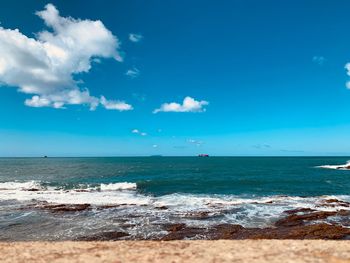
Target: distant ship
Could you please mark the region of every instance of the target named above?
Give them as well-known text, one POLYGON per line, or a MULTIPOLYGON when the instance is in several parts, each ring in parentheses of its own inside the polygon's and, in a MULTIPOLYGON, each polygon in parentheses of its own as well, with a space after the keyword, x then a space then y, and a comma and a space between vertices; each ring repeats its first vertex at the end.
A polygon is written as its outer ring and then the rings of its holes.
POLYGON ((209 154, 199 154, 198 157, 209 157, 209 154))

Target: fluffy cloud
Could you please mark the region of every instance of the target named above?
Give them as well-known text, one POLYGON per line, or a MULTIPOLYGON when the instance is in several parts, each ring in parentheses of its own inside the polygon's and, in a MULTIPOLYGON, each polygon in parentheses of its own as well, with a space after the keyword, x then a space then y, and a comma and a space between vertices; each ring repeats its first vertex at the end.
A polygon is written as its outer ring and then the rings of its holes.
POLYGON ((130 33, 129 35, 129 39, 131 42, 135 42, 136 43, 141 41, 143 37, 141 34, 130 33))
POLYGON ((125 111, 132 110, 133 108, 132 106, 128 104, 123 101, 120 101, 108 100, 103 96, 101 96, 100 102, 106 109, 110 110, 114 110, 125 111))
POLYGON ((76 74, 89 72, 92 62, 99 58, 112 58, 118 61, 123 61, 119 52, 120 44, 117 38, 105 27, 101 21, 83 20, 67 17, 61 17, 58 11, 54 5, 48 3, 43 11, 35 12, 42 19, 51 31, 44 30, 36 34, 36 38, 27 37, 17 29, 6 29, 0 26, 0 83, 11 86, 18 87, 20 92, 33 95, 32 98, 26 100, 25 105, 35 107, 47 107, 62 108, 66 105, 85 104, 93 110, 100 104, 107 109, 122 110, 131 110, 132 106, 122 102, 106 100, 102 95, 100 99, 90 95, 89 90, 80 88, 72 76, 76 74))
POLYGON ((164 112, 203 112, 207 110, 203 107, 209 104, 209 102, 202 100, 203 101, 198 101, 188 96, 186 97, 185 97, 182 104, 176 103, 175 102, 169 103, 165 103, 160 106, 160 108, 154 110, 153 113, 164 112))
POLYGON ((127 70, 128 71, 124 74, 131 78, 137 78, 135 77, 139 76, 140 72, 137 68, 134 67, 134 68, 127 70))

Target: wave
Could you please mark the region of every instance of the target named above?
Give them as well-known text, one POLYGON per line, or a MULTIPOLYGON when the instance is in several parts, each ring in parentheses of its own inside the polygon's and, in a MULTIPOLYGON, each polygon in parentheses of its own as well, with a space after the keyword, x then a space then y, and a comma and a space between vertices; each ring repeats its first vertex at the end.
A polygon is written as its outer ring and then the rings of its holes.
POLYGON ((34 181, 29 181, 27 182, 6 182, 0 183, 0 201, 11 200, 16 200, 22 202, 30 202, 34 201, 41 202, 45 202, 61 204, 89 204, 98 206, 105 205, 147 205, 149 202, 149 198, 139 194, 135 191, 137 188, 137 184, 128 182, 105 184, 95 187, 87 187, 87 185, 82 185, 78 188, 70 189, 66 189, 63 187, 44 187, 40 182, 34 181))
MULTIPOLYGON (((43 202, 55 204, 65 204, 69 205, 82 204, 89 204, 94 207, 127 205, 123 208, 125 216, 140 214, 141 217, 145 215, 153 215, 157 218, 165 218, 173 216, 181 218, 190 224, 195 224, 200 221, 193 219, 202 213, 210 216, 217 215, 221 216, 221 222, 237 223, 246 226, 257 226, 261 227, 269 225, 272 221, 277 219, 285 211, 300 208, 307 208, 322 211, 329 211, 350 210, 350 206, 344 206, 341 202, 346 202, 350 202, 350 195, 325 196, 307 197, 274 195, 268 196, 219 195, 175 193, 161 196, 150 196, 136 191, 137 187, 136 183, 127 182, 108 184, 102 184, 94 188, 78 188, 69 190, 61 188, 45 187, 34 181, 28 182, 12 182, 0 183, 0 202, 14 200, 24 205, 39 205, 43 202), (336 198, 339 202, 327 202, 327 200, 335 200, 336 198)), ((209 219, 205 223, 216 222, 209 219)))
POLYGON ((42 189, 40 182, 36 181, 19 182, 15 181, 13 182, 4 182, 0 183, 0 190, 21 190, 42 189))
MULTIPOLYGON (((8 182, 0 182, 0 191, 3 190, 19 190, 23 191, 34 190, 42 190, 53 189, 60 190, 60 188, 58 187, 44 187, 41 182, 32 180, 33 181, 21 182, 16 181, 8 182)), ((98 190, 102 191, 106 191, 129 190, 133 190, 137 189, 137 185, 136 183, 124 182, 119 182, 121 183, 100 184, 100 186, 96 187, 88 187, 87 189, 86 185, 78 185, 82 187, 73 189, 71 190, 81 191, 79 190, 90 191, 94 191, 98 190)))
POLYGON ((327 165, 315 166, 318 168, 330 169, 343 170, 350 170, 350 161, 347 161, 346 164, 340 165, 327 165))
POLYGON ((123 190, 135 190, 137 188, 137 184, 136 183, 122 182, 123 183, 119 183, 101 184, 100 186, 100 190, 102 191, 106 191, 123 190))

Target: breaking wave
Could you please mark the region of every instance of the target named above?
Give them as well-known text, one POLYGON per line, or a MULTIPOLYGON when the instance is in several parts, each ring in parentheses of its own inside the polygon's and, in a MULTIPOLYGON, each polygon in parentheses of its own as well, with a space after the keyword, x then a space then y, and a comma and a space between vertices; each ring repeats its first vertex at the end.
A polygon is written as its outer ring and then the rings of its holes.
POLYGON ((135 191, 137 187, 136 183, 122 182, 124 183, 101 184, 100 186, 92 187, 83 186, 80 188, 68 189, 56 187, 44 186, 39 182, 35 181, 30 181, 26 182, 6 182, 0 183, 0 201, 9 200, 15 200, 23 202, 33 201, 66 204, 77 204, 106 205, 145 205, 149 203, 148 197, 139 194, 135 191))
POLYGON ((315 166, 318 168, 330 169, 343 170, 350 170, 350 161, 347 161, 347 163, 342 165, 327 165, 315 166))
POLYGON ((25 190, 36 189, 40 189, 42 188, 40 182, 34 181, 30 181, 26 182, 4 182, 0 183, 0 190, 25 190))
POLYGON ((122 183, 117 183, 105 184, 101 184, 100 187, 101 191, 106 191, 123 190, 135 190, 137 188, 137 184, 135 183, 124 182, 122 183))
POLYGON ((244 218, 249 218, 249 220, 256 218, 260 218, 261 222, 277 217, 286 210, 298 208, 308 208, 316 210, 331 211, 335 211, 341 209, 349 210, 350 208, 336 205, 328 206, 323 205, 327 199, 337 199, 343 201, 350 202, 350 196, 346 195, 306 197, 292 196, 281 196, 277 195, 267 196, 211 195, 177 193, 159 196, 152 196, 141 193, 137 190, 137 183, 125 182, 106 184, 102 184, 98 186, 88 188, 86 184, 79 188, 69 189, 50 187, 45 187, 38 182, 34 181, 26 182, 6 182, 0 183, 0 201, 16 200, 22 203, 45 202, 57 204, 89 204, 95 207, 109 205, 113 206, 126 205, 132 205, 138 210, 147 209, 151 213, 158 211, 161 207, 163 213, 170 213, 175 215, 188 214, 194 214, 198 212, 214 213, 224 214, 225 221, 230 221, 238 222, 244 218))

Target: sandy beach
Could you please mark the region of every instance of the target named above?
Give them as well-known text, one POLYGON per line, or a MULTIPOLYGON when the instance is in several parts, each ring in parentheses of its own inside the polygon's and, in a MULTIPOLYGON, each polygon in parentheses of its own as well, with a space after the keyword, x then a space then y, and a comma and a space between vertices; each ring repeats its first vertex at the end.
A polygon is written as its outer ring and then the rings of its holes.
POLYGON ((296 240, 236 240, 234 241, 222 240, 216 241, 127 241, 105 242, 20 242, 0 243, 1 262, 113 262, 223 262, 257 262, 261 263, 266 262, 324 262, 331 263, 350 262, 350 241, 296 240))

